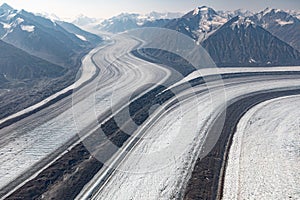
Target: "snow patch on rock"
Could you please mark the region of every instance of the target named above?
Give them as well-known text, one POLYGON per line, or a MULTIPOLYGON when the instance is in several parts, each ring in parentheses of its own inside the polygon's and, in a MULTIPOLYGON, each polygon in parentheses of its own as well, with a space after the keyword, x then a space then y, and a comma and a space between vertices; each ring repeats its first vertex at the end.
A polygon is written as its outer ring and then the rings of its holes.
POLYGON ((6 23, 1 22, 1 24, 2 24, 4 29, 10 29, 11 27, 11 25, 6 23))
POLYGON ((35 26, 31 25, 22 25, 20 26, 23 31, 32 32, 35 30, 35 26))
POLYGON ((271 13, 273 9, 271 8, 266 8, 263 12, 263 16, 269 14, 267 13, 271 13))
POLYGON ((9 14, 6 19, 9 20, 15 17, 17 13, 11 13, 13 14, 9 14))
POLYGON ((255 61, 252 57, 249 61, 249 63, 256 63, 256 59, 255 61))
POLYGON ((194 15, 198 15, 199 13, 199 8, 195 8, 193 14, 194 15))
POLYGON ((75 34, 77 37, 83 41, 87 41, 87 39, 85 37, 81 35, 75 34))
POLYGON ((255 26, 255 23, 251 20, 249 18, 239 17, 238 20, 237 20, 231 24, 231 27, 232 29, 244 27, 247 28, 250 26, 255 26))
POLYGON ((22 18, 17 18, 16 21, 17 24, 20 24, 24 22, 24 19, 22 18))
POLYGON ((292 24, 295 22, 293 21, 283 21, 280 19, 276 19, 278 20, 275 20, 278 24, 282 26, 292 24))

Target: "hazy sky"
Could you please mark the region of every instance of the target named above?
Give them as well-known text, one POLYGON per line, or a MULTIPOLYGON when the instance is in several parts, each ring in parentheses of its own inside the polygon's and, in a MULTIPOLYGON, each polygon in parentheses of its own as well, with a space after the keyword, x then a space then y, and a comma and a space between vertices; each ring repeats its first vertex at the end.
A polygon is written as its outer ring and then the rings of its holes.
POLYGON ((300 4, 300 0, 4 0, 6 1, 0 0, 1 4, 5 2, 17 9, 24 9, 31 12, 42 12, 53 13, 63 18, 73 18, 81 13, 90 17, 107 18, 122 12, 128 12, 145 13, 153 11, 159 11, 163 12, 167 11, 174 12, 186 12, 191 10, 198 6, 206 5, 218 10, 232 10, 240 8, 243 8, 255 11, 261 10, 267 7, 299 10, 300 4))

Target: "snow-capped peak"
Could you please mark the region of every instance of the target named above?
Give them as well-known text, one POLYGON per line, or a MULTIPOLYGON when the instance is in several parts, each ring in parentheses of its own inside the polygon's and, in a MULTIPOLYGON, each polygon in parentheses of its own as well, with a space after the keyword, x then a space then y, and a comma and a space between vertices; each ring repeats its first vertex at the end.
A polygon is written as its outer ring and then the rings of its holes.
POLYGON ((152 22, 159 24, 165 23, 163 22, 175 18, 180 18, 182 15, 182 13, 174 13, 168 12, 166 13, 152 12, 147 14, 126 13, 122 13, 118 15, 111 18, 105 20, 101 22, 99 26, 96 26, 100 29, 105 31, 116 32, 123 32, 123 31, 141 27, 144 25, 151 25, 152 22), (159 20, 156 23, 155 20, 159 20))
POLYGON ((184 16, 182 17, 188 20, 189 22, 188 24, 184 24, 186 30, 196 37, 201 42, 216 30, 228 21, 228 19, 227 18, 220 15, 213 9, 209 7, 205 6, 200 6, 202 7, 198 7, 184 16))
POLYGON ((199 8, 201 12, 202 11, 208 11, 210 9, 208 7, 204 6, 199 8))
POLYGON ((89 17, 82 14, 79 15, 74 19, 70 22, 84 29, 89 29, 96 26, 100 24, 104 21, 104 19, 100 19, 94 18, 89 17))
POLYGON ((194 15, 200 15, 198 14, 203 15, 205 14, 210 15, 215 15, 217 14, 213 9, 206 6, 200 6, 202 7, 198 7, 194 9, 193 14, 194 15))
POLYGON ((194 9, 193 15, 198 15, 199 12, 199 8, 198 7, 194 9))
POLYGON ((248 10, 242 9, 237 9, 239 10, 229 11, 218 11, 217 13, 221 16, 229 19, 229 20, 233 18, 234 17, 238 16, 245 17, 249 17, 253 15, 254 15, 254 13, 248 10))
POLYGON ((193 15, 198 15, 200 11, 201 12, 207 11, 210 9, 208 7, 204 6, 200 7, 198 7, 194 9, 193 15))
POLYGON ((273 9, 268 7, 263 11, 262 12, 263 17, 264 16, 270 13, 274 13, 272 12, 276 13, 281 12, 283 11, 280 9, 273 9))
POLYGON ((199 32, 205 33, 210 32, 216 29, 222 25, 227 22, 227 18, 225 18, 219 15, 211 8, 204 6, 203 6, 195 9, 193 14, 194 16, 196 15, 200 16, 199 24, 199 28, 198 32, 201 31, 199 32))
POLYGON ((43 12, 41 13, 34 13, 38 16, 40 16, 51 20, 53 22, 62 20, 58 17, 58 16, 52 13, 43 12))
POLYGON ((112 19, 132 19, 130 18, 134 19, 138 17, 139 15, 140 14, 132 13, 122 13, 118 15, 111 18, 112 19))
POLYGON ((272 12, 273 9, 272 9, 268 7, 263 11, 263 16, 267 14, 272 12))

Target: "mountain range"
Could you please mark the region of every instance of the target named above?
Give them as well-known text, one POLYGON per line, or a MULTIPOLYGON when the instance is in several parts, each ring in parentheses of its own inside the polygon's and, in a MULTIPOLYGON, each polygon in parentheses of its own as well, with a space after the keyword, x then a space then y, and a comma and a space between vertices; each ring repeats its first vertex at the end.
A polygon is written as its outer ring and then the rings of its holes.
MULTIPOLYGON (((56 15, 42 14, 35 14, 22 10, 17 10, 4 3, 0 8, 0 97, 7 96, 11 98, 2 98, 1 104, 13 109, 2 109, 0 118, 10 114, 44 98, 72 83, 79 68, 81 59, 84 54, 102 42, 102 38, 82 29, 82 27, 102 31, 117 33, 133 29, 147 27, 158 27, 170 29, 183 33, 205 48, 217 65, 221 67, 234 66, 273 66, 300 65, 300 24, 298 11, 287 11, 269 8, 257 13, 239 9, 235 11, 217 11, 205 6, 198 7, 185 14, 179 13, 163 13, 153 12, 145 15, 124 13, 106 20, 102 20, 81 16, 71 23, 60 20, 56 15)), ((156 59, 161 59, 178 67, 187 66, 188 70, 188 63, 177 57, 171 61, 165 58, 174 58, 174 54, 170 57, 167 52, 147 51, 143 51, 156 59)))
POLYGON ((200 43, 208 52, 218 66, 257 66, 300 65, 299 45, 300 39, 300 31, 299 19, 281 10, 268 9, 256 14, 246 11, 238 10, 234 12, 217 12, 210 7, 202 6, 188 13, 180 18, 171 20, 165 27, 174 30, 178 31, 189 36, 200 43), (237 15, 232 18, 232 13, 237 15))
MULTIPOLYGON (((22 10, 19 11, 12 8, 7 4, 3 4, 0 8, 0 39, 33 55, 41 58, 53 63, 67 67, 71 67, 77 62, 76 57, 83 52, 95 46, 96 45, 95 40, 91 41, 86 40, 80 35, 72 33, 63 28, 60 24, 38 15, 22 10)), ((101 42, 101 38, 97 36, 93 36, 98 39, 98 43, 101 42)))
POLYGON ((212 58, 218 66, 266 66, 289 65, 298 65, 300 60, 300 53, 289 45, 282 41, 260 26, 257 25, 252 21, 247 18, 243 18, 238 16, 233 18, 226 23, 202 42, 202 46, 207 50, 212 58))
POLYGON ((0 74, 6 74, 11 80, 29 79, 41 78, 40 71, 52 78, 52 73, 57 67, 62 68, 64 72, 71 71, 76 72, 78 68, 80 56, 103 40, 99 36, 89 33, 72 24, 61 21, 54 21, 44 17, 23 10, 17 11, 7 4, 3 4, 0 8, 0 31, 2 59, 0 61, 1 68, 0 70, 0 74), (37 64, 45 69, 36 69, 37 64), (22 75, 16 71, 24 71, 25 74, 22 75), (31 72, 33 72, 29 78, 27 73, 31 72), (17 72, 13 77, 12 72, 17 72), (19 69, 15 67, 19 65, 19 69), (6 55, 5 60, 3 55, 6 55), (11 72, 10 74, 6 72, 11 72))
POLYGON ((119 15, 102 21, 101 23, 94 27, 95 28, 104 31, 115 33, 117 33, 137 28, 146 27, 163 27, 171 20, 169 19, 178 18, 182 16, 182 13, 174 13, 168 12, 166 13, 153 12, 144 15, 132 13, 134 14, 124 13, 123 13, 119 15))
POLYGON ((121 32, 132 29, 147 27, 160 27, 175 30, 187 35, 199 43, 206 49, 218 66, 244 66, 295 65, 299 65, 300 37, 300 21, 297 17, 300 13, 296 11, 285 11, 277 9, 266 9, 257 13, 241 9, 233 11, 216 11, 209 7, 204 6, 198 7, 183 15, 182 13, 164 13, 152 12, 148 14, 132 14, 124 13, 106 20, 99 20, 81 15, 72 23, 61 21, 56 15, 42 14, 35 15, 24 10, 17 11, 5 3, 0 8, 0 36, 3 41, 12 45, 31 55, 42 59, 50 63, 68 68, 78 62, 77 57, 88 49, 92 48, 101 41, 100 37, 78 28, 93 25, 97 30, 115 33, 121 32))
POLYGON ((282 10, 278 9, 270 9, 268 8, 248 18, 250 19, 262 27, 267 30, 275 36, 291 45, 299 51, 300 51, 300 20, 296 17, 282 10))
MULTIPOLYGON (((300 22, 298 18, 299 12, 268 8, 260 12, 256 13, 246 10, 241 9, 233 11, 216 11, 210 7, 200 6, 180 17, 158 19, 152 18, 152 20, 140 21, 141 17, 137 14, 122 14, 104 21, 99 25, 94 27, 101 31, 106 31, 116 33, 136 28, 151 27, 160 27, 174 30, 187 35, 202 45, 206 49, 218 66, 267 66, 290 65, 300 65, 299 55, 300 47, 300 22)), ((159 53, 155 55, 164 55, 159 53)))

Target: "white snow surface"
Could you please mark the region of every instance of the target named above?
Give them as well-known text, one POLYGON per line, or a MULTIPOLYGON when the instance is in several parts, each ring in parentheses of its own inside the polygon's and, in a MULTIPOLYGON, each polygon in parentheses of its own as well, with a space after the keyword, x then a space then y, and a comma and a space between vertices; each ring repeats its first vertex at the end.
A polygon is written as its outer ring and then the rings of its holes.
MULTIPOLYGON (((25 171, 33 167, 33 165, 53 152, 58 148, 64 144, 75 135, 77 131, 75 122, 71 116, 73 115, 72 110, 68 110, 55 118, 44 124, 33 129, 30 126, 21 128, 11 131, 12 135, 16 135, 12 142, 9 143, 0 147, 0 189, 20 175, 25 171)), ((99 48, 91 51, 82 61, 82 73, 80 78, 75 83, 70 86, 38 103, 19 112, 1 120, 0 119, 0 124, 10 119, 21 115, 37 108, 45 104, 56 97, 80 86, 91 78, 96 73, 96 66, 91 62, 91 57, 99 48)))
POLYGON ((20 26, 23 31, 32 32, 35 30, 35 26, 31 25, 22 25, 20 26))
MULTIPOLYGON (((181 186, 185 184, 185 179, 193 166, 193 163, 196 157, 197 151, 203 142, 208 126, 223 106, 222 95, 223 87, 216 84, 216 88, 211 90, 209 94, 203 94, 195 98, 190 99, 183 103, 181 102, 180 106, 172 109, 162 116, 145 131, 143 137, 135 148, 131 151, 114 172, 113 174, 103 187, 99 190, 94 199, 113 199, 117 200, 130 199, 176 199, 180 192, 181 186), (214 102, 210 100, 212 95, 218 100, 214 102)), ((248 82, 244 83, 240 80, 236 80, 235 84, 231 84, 225 87, 227 101, 247 93, 267 89, 289 86, 300 85, 300 80, 268 80, 248 82)), ((199 86, 195 91, 203 89, 204 86, 199 86)))
POLYGON ((11 25, 3 22, 0 23, 2 24, 4 29, 10 29, 11 27, 11 25))
POLYGON ((209 10, 208 7, 204 7, 200 8, 200 11, 208 11, 209 10))
POLYGON ((299 183, 300 177, 300 109, 300 96, 290 96, 275 99, 264 102, 256 106, 246 113, 239 123, 230 150, 225 179, 223 199, 278 199, 300 199, 300 187, 299 183))
POLYGON ((74 18, 76 19, 71 20, 71 24, 72 23, 80 27, 85 26, 91 25, 91 24, 95 26, 98 24, 100 24, 104 19, 91 18, 82 14, 79 15, 74 18))
POLYGON ((205 114, 199 117, 197 112, 193 112, 196 108, 193 101, 189 101, 182 109, 177 109, 165 115, 157 121, 157 123, 148 130, 145 136, 137 147, 126 159, 117 170, 112 178, 107 184, 101 193, 96 199, 148 199, 167 199, 171 196, 176 194, 176 189, 180 189, 181 181, 187 176, 188 168, 193 160, 192 156, 195 154, 195 147, 197 144, 193 139, 200 141, 204 133, 197 134, 211 109, 210 102, 206 101, 201 102, 205 108, 203 111, 205 114), (196 119, 200 119, 199 123, 194 126, 190 126, 196 119), (182 129, 183 126, 187 128, 182 129))
POLYGON ((9 20, 15 17, 16 15, 16 13, 11 13, 13 14, 9 14, 7 17, 7 20, 9 20))
POLYGON ((295 22, 293 21, 283 21, 280 19, 276 19, 278 20, 275 20, 278 24, 282 26, 292 24, 295 22))
POLYGON ((203 33, 208 33, 215 30, 227 22, 229 20, 225 17, 223 17, 217 13, 212 9, 207 7, 199 7, 194 10, 193 15, 201 15, 201 18, 199 22, 199 27, 198 32, 203 33))
POLYGON ((19 17, 19 18, 16 19, 16 23, 18 24, 22 24, 20 23, 24 22, 24 19, 19 17))
POLYGON ((62 19, 55 14, 53 13, 41 12, 39 13, 35 13, 35 15, 43 17, 49 19, 53 22, 57 21, 61 21, 62 19))
POLYGON ((194 9, 193 15, 198 15, 198 14, 200 10, 198 7, 194 9))
MULTIPOLYGON (((102 67, 100 77, 93 81, 96 87, 100 84, 102 88, 96 91, 89 89, 90 94, 85 96, 84 100, 79 101, 77 96, 80 92, 73 93, 73 106, 70 108, 46 122, 39 124, 38 120, 32 122, 27 126, 21 126, 10 131, 10 127, 5 127, 3 131, 9 131, 7 138, 8 142, 4 145, 0 146, 0 189, 4 187, 20 175, 25 173, 43 159, 47 158, 51 154, 64 145, 72 138, 81 131, 97 122, 95 115, 103 113, 111 109, 113 100, 116 104, 122 100, 129 92, 133 92, 146 82, 147 83, 155 82, 159 84, 169 77, 170 73, 169 71, 159 66, 146 63, 139 59, 137 60, 127 52, 139 43, 137 41, 119 40, 120 44, 115 46, 111 44, 106 45, 107 51, 102 51, 103 47, 96 48, 87 56, 83 60, 83 65, 82 74, 79 80, 69 87, 63 90, 35 105, 3 120, 0 120, 0 123, 11 118, 27 112, 44 104, 61 94, 65 93, 71 89, 77 88, 87 81, 95 74, 96 68, 90 58, 96 53, 94 60, 97 65, 102 67), (122 59, 123 62, 116 64, 118 68, 108 68, 109 64, 113 63, 120 55, 126 54, 127 56, 122 59), (112 101, 111 94, 115 92, 114 98, 112 101)), ((85 90, 79 90, 85 93, 85 90)))
POLYGON ((84 36, 77 34, 75 34, 77 37, 83 41, 87 41, 87 40, 84 36))
POLYGON ((255 25, 255 23, 251 20, 249 18, 239 17, 239 19, 231 24, 231 28, 233 29, 237 27, 237 28, 246 27, 246 28, 250 26, 251 25, 255 25))

